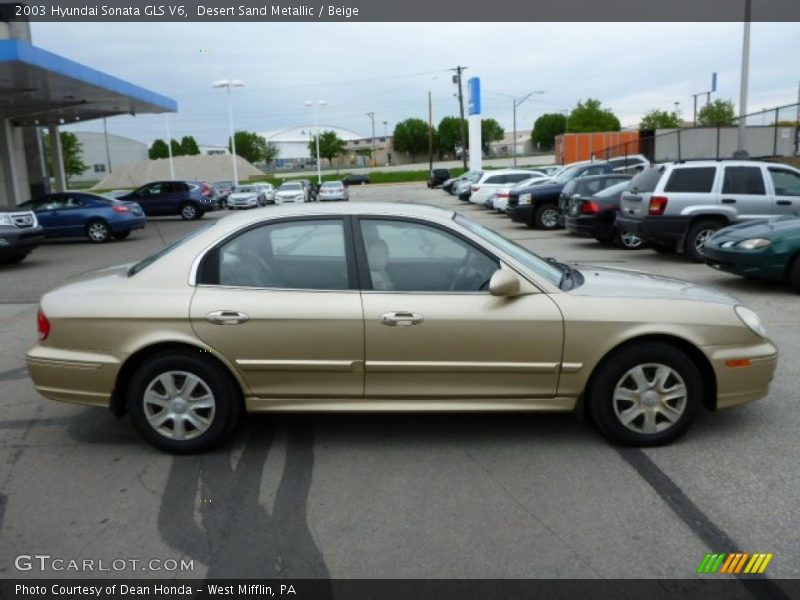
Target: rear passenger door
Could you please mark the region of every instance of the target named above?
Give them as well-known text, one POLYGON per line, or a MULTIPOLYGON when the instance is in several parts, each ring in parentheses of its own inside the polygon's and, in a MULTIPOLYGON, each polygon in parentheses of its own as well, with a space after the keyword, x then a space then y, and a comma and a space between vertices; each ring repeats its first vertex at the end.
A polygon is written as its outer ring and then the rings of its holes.
POLYGON ((762 167, 757 165, 748 166, 725 165, 723 169, 723 178, 720 197, 720 204, 734 208, 740 220, 747 220, 769 218, 772 213, 773 198, 767 194, 762 167))
POLYGON ((791 214, 795 214, 800 208, 800 175, 795 171, 777 166, 767 167, 768 177, 768 181, 774 195, 774 200, 772 214, 776 215, 791 214))

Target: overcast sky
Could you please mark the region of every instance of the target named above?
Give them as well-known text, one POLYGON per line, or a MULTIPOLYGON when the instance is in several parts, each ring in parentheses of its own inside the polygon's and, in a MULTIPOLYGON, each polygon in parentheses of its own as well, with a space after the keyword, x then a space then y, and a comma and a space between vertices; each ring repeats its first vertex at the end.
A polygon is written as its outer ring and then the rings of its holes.
MULTIPOLYGON (((33 44, 177 100, 180 110, 169 118, 174 138, 191 133, 202 144, 226 144, 228 128, 224 91, 211 88, 211 81, 222 78, 241 78, 247 86, 233 90, 235 128, 263 132, 313 123, 311 111, 302 104, 308 99, 325 99, 329 105, 320 112, 320 124, 348 128, 369 137, 371 125, 366 113, 375 111, 376 135, 382 135, 386 120, 390 134, 396 122, 412 116, 427 119, 427 92, 432 91, 434 121, 459 112, 448 69, 460 64, 468 66, 465 77, 482 77, 484 117, 494 117, 510 132, 512 97, 543 89, 518 109, 518 130, 529 130, 538 114, 567 109, 586 97, 598 98, 618 115, 623 125, 636 126, 642 114, 653 107, 672 111, 677 100, 684 119, 692 120, 692 94, 709 89, 712 71, 719 72, 719 86, 712 98, 734 99, 738 111, 742 25, 737 23, 701 24, 459 23, 218 23, 33 23, 33 44)), ((747 112, 796 102, 800 77, 800 23, 753 23, 751 33, 750 89, 747 112)), ((163 115, 110 118, 109 132, 149 142, 166 134, 163 115)), ((78 129, 101 130, 99 123, 85 123, 78 129)))

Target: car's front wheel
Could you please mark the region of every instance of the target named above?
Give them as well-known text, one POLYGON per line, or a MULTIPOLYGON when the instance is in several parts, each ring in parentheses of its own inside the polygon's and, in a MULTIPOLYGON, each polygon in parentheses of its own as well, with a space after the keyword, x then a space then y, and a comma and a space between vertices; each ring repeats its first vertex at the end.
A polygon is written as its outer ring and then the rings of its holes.
POLYGON ((602 434, 614 443, 636 446, 656 446, 671 442, 686 432, 696 418, 704 392, 702 376, 691 358, 675 347, 660 341, 632 345, 618 350, 605 358, 592 378, 588 391, 588 406, 595 423, 602 434))
POLYGON ((196 205, 192 203, 184 203, 180 208, 180 216, 185 220, 194 220, 200 218, 201 214, 196 205))
POLYGON ((535 210, 534 223, 536 228, 547 230, 552 230, 558 228, 559 224, 559 213, 557 207, 550 205, 542 205, 535 210))
POLYGON ((128 387, 127 409, 136 428, 150 443, 162 450, 173 453, 189 453, 206 451, 222 443, 232 431, 240 416, 242 403, 238 386, 229 373, 212 359, 202 356, 198 350, 197 356, 187 353, 163 353, 146 360, 136 371, 128 387))
POLYGON ((94 243, 103 243, 108 241, 112 235, 108 224, 100 220, 96 220, 88 223, 86 227, 85 234, 90 241, 94 243))

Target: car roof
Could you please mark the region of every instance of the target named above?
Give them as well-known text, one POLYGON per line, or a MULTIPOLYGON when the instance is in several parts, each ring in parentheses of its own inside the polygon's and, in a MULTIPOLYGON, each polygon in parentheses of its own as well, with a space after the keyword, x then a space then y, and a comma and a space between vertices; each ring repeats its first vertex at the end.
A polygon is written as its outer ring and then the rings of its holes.
MULTIPOLYGON (((330 215, 363 215, 413 217, 438 220, 450 220, 454 216, 454 211, 434 206, 422 204, 397 202, 355 202, 353 203, 320 203, 282 204, 271 207, 268 213, 270 218, 278 218, 317 215, 325 216, 330 215)), ((220 221, 235 228, 253 222, 265 220, 265 212, 239 212, 225 217, 220 221)))

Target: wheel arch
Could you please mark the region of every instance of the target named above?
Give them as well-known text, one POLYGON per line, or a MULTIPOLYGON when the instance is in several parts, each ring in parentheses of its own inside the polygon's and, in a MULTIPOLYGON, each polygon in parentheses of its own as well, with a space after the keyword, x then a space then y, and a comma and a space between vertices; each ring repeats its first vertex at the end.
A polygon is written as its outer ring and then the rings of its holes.
POLYGON ((717 398, 717 384, 716 375, 710 361, 700 349, 689 341, 676 335, 658 333, 660 334, 645 334, 630 338, 610 348, 596 364, 589 377, 576 405, 576 414, 582 418, 590 415, 586 408, 586 396, 600 370, 618 351, 639 344, 657 342, 667 344, 685 353, 699 369, 703 382, 704 396, 702 400, 705 408, 711 411, 716 410, 717 398))
POLYGON ((125 394, 131 379, 139 366, 152 357, 163 352, 172 351, 178 353, 201 353, 205 358, 213 361, 226 372, 239 391, 239 399, 244 410, 244 399, 246 391, 246 386, 232 366, 208 348, 182 341, 163 341, 149 344, 137 350, 129 356, 123 363, 117 374, 111 397, 110 408, 113 414, 118 417, 124 416, 126 412, 126 399, 125 394))

